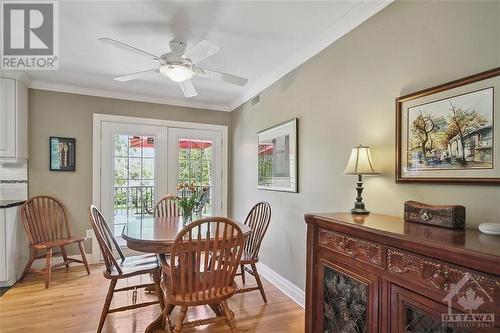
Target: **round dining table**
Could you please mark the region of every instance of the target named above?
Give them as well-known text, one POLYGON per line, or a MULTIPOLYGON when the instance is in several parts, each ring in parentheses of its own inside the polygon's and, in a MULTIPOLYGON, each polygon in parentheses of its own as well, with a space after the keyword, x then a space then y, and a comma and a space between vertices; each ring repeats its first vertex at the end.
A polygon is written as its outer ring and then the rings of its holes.
MULTIPOLYGON (((153 253, 161 255, 170 253, 173 242, 186 225, 184 221, 183 217, 157 217, 153 218, 140 219, 129 221, 122 233, 122 238, 126 241, 127 247, 133 250, 146 253, 153 253)), ((145 330, 146 333, 155 332, 168 332, 161 326, 162 316, 161 314, 145 330)), ((235 221, 242 231, 245 237, 251 233, 251 228, 242 223, 235 221)), ((219 311, 217 307, 210 305, 214 313, 219 311)), ((160 305, 165 304, 160 299, 160 305)), ((162 294, 157 296, 161 298, 162 294)))

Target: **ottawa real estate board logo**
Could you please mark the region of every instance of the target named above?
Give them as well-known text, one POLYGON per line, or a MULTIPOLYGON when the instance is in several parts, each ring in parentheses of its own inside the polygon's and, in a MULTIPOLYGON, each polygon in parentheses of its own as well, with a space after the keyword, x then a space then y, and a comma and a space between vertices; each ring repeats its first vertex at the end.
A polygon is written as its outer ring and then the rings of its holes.
POLYGON ((472 327, 480 327, 487 328, 495 326, 495 313, 486 313, 478 311, 480 307, 489 303, 495 303, 490 294, 483 288, 476 278, 469 273, 465 273, 462 279, 457 283, 451 283, 449 291, 443 301, 448 303, 448 313, 441 315, 442 326, 447 327, 459 327, 463 328, 472 327), (464 313, 454 313, 452 309, 452 305, 455 301, 464 311, 464 313))
POLYGON ((58 3, 54 1, 47 2, 7 1, 1 1, 1 49, 0 68, 4 70, 54 70, 58 69, 59 59, 58 31, 59 13, 58 3))

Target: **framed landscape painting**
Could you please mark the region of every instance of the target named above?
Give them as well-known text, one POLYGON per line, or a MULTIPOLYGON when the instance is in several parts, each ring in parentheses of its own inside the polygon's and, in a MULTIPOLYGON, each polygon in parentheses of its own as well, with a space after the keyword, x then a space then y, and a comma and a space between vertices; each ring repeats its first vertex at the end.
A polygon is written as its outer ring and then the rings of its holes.
POLYGON ((284 123, 262 131, 258 133, 258 182, 257 189, 291 192, 297 192, 297 119, 293 119, 284 123))
POLYGON ((75 171, 76 149, 76 141, 74 138, 50 137, 49 141, 50 153, 50 164, 49 166, 51 171, 75 171))
POLYGON ((396 159, 396 182, 424 182, 435 183, 500 185, 500 128, 497 120, 499 115, 500 68, 491 70, 408 95, 396 99, 397 146, 396 159))

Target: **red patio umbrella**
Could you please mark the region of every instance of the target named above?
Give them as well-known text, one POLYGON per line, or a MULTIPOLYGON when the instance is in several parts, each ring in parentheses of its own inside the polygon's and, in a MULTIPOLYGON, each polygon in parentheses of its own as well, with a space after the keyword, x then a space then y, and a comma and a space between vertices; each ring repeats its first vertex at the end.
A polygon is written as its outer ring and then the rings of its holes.
POLYGON ((195 149, 205 149, 209 147, 213 144, 209 141, 196 140, 186 139, 180 139, 179 142, 179 148, 184 149, 190 149, 188 148, 195 149))
POLYGON ((274 144, 262 144, 260 145, 259 146, 259 150, 258 154, 261 155, 272 155, 274 146, 272 145, 274 144))

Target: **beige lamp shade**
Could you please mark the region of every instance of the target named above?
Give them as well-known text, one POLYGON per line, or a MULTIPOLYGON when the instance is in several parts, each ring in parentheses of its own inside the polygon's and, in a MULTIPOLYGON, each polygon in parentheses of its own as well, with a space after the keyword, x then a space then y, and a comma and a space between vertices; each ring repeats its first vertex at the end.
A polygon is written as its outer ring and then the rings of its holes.
POLYGON ((379 174, 374 171, 373 164, 371 159, 370 150, 368 146, 360 145, 353 148, 347 165, 344 171, 345 174, 364 175, 374 175, 379 174))

